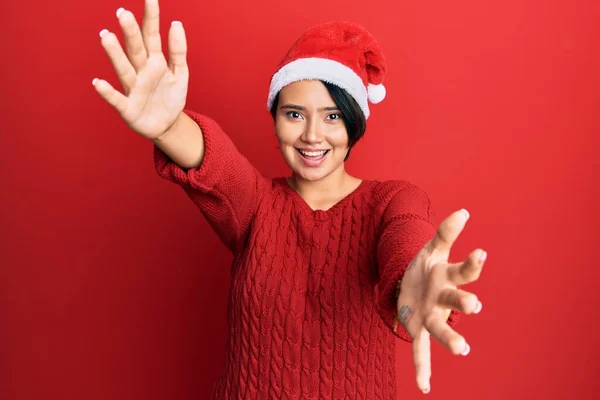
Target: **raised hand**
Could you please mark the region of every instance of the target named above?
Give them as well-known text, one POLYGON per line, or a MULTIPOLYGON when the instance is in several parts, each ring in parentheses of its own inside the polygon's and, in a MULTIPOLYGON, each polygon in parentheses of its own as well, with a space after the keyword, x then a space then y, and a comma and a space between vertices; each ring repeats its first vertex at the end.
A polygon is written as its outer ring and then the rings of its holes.
POLYGON ((132 12, 121 8, 116 12, 124 34, 126 51, 121 46, 115 34, 105 29, 100 32, 101 42, 114 68, 123 89, 123 94, 116 90, 106 80, 94 79, 93 83, 98 93, 118 111, 130 128, 146 138, 155 139, 165 132, 175 123, 182 112, 185 105, 188 87, 189 73, 186 60, 187 46, 184 28, 181 22, 175 21, 171 25, 168 38, 169 62, 165 59, 162 51, 159 27, 159 9, 158 0, 146 0, 143 21, 141 30, 132 12))
POLYGON ((467 314, 481 312, 482 305, 476 295, 457 288, 457 286, 477 281, 488 253, 480 249, 472 251, 465 262, 449 264, 448 257, 452 246, 462 231, 469 217, 469 213, 463 209, 452 214, 441 223, 434 238, 424 246, 410 264, 402 280, 397 304, 399 321, 405 328, 413 340, 413 356, 418 387, 425 393, 430 392, 431 363, 430 336, 435 338, 455 355, 467 355, 471 349, 465 339, 446 323, 452 309, 467 314))

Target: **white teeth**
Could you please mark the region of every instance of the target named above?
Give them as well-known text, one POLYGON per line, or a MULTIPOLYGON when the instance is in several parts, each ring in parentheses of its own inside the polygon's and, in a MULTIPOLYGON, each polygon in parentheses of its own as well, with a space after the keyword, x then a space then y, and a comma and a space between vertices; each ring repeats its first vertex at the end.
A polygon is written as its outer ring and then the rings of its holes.
POLYGON ((300 153, 305 156, 309 156, 314 157, 323 156, 326 152, 327 150, 313 152, 309 152, 301 151, 300 149, 300 153))

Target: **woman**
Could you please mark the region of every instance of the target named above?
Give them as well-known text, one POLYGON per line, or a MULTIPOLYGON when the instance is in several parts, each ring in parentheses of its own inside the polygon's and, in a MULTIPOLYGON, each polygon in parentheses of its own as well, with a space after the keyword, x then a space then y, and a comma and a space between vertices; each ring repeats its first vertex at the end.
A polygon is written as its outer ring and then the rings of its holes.
POLYGON ((163 56, 159 31, 158 0, 147 0, 141 31, 132 13, 121 8, 116 12, 126 39, 126 51, 122 49, 115 35, 103 29, 100 38, 123 86, 123 95, 104 80, 94 79, 95 90, 117 110, 131 129, 154 142, 156 169, 161 176, 183 187, 234 256, 228 313, 229 330, 225 368, 214 390, 213 398, 396 398, 394 337, 412 341, 417 385, 425 393, 430 391, 430 335, 457 355, 467 355, 470 349, 464 338, 452 329, 457 312, 478 313, 482 305, 475 295, 456 288, 478 279, 487 253, 480 249, 473 251, 463 263, 448 264, 448 252, 470 216, 462 209, 447 217, 436 230, 432 224, 428 194, 406 181, 366 181, 350 175, 343 166, 352 148, 363 134, 370 104, 384 99, 385 60, 375 39, 360 25, 338 22, 323 24, 308 30, 290 49, 272 77, 267 104, 273 116, 280 151, 292 172, 290 177, 269 179, 261 175, 239 152, 214 120, 185 108, 188 80, 186 36, 181 22, 173 22, 169 32, 169 63, 163 56))

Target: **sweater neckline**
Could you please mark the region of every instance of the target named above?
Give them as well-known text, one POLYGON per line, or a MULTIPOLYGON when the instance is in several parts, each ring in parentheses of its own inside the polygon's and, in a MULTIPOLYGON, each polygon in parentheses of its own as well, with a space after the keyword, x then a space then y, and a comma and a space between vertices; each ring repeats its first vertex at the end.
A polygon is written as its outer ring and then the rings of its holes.
POLYGON ((295 189, 291 187, 285 177, 274 178, 292 198, 295 203, 298 204, 300 209, 303 213, 311 215, 318 218, 326 218, 331 214, 336 214, 339 210, 343 208, 346 203, 350 202, 363 191, 368 187, 370 181, 365 180, 363 179, 359 185, 351 192, 349 194, 342 198, 332 206, 326 210, 316 209, 314 211, 295 189))

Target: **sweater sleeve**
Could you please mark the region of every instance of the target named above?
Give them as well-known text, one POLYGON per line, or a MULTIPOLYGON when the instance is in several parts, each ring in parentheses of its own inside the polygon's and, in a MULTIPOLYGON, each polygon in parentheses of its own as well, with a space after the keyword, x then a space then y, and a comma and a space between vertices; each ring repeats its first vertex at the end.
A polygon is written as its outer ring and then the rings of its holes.
POLYGON ((201 165, 196 168, 184 169, 174 162, 158 147, 154 145, 154 165, 159 176, 180 186, 200 210, 223 243, 235 254, 242 246, 261 197, 268 182, 236 148, 230 139, 216 122, 210 118, 185 109, 186 114, 192 118, 200 127, 203 133, 205 152, 201 165))
MULTIPOLYGON (((430 200, 426 192, 416 186, 411 184, 402 189, 392 197, 384 212, 381 232, 377 247, 377 255, 379 270, 379 280, 375 288, 376 304, 377 310, 384 322, 396 336, 411 343, 411 338, 404 328, 397 320, 397 288, 410 262, 424 246, 436 233, 437 229, 431 219, 431 205, 430 200)), ((450 326, 454 326, 458 319, 458 314, 453 310, 448 321, 450 326)))

